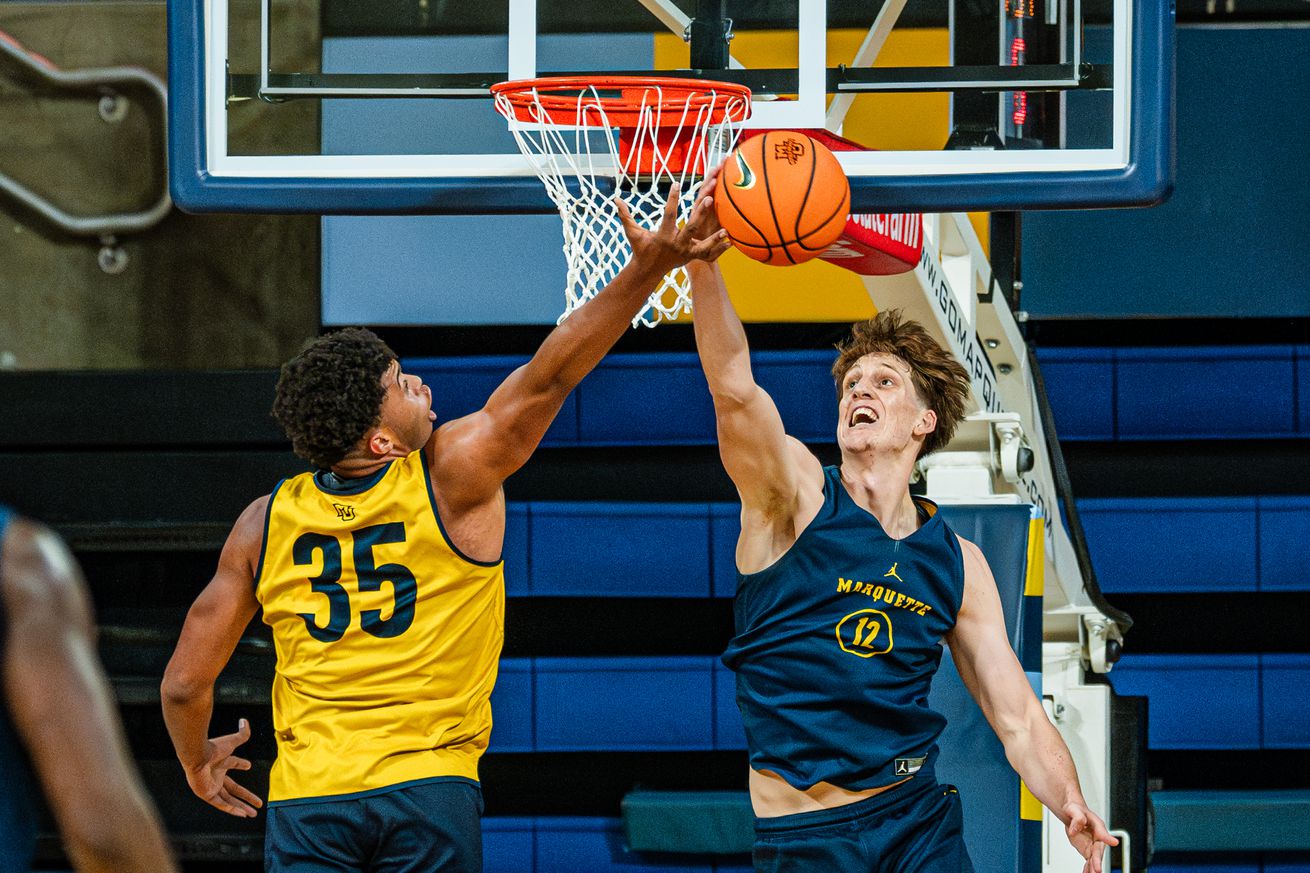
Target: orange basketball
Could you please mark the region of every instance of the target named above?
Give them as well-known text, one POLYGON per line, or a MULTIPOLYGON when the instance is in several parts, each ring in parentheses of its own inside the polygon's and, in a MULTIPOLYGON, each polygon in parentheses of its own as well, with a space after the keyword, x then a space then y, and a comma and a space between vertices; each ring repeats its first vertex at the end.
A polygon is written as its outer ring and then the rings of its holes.
POLYGON ((826 147, 802 133, 791 131, 770 131, 744 142, 727 158, 714 199, 719 220, 736 247, 750 257, 770 265, 793 265, 816 257, 840 237, 848 217, 850 199, 849 182, 835 157, 826 147))

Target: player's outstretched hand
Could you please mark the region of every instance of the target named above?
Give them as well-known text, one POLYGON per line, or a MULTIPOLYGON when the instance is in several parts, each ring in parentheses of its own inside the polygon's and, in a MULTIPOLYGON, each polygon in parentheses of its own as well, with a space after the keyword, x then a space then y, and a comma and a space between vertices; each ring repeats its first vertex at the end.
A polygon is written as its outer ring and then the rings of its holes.
POLYGON ((713 181, 709 179, 701 189, 699 198, 685 224, 678 226, 678 209, 681 187, 675 184, 670 191, 659 227, 653 230, 643 228, 635 222, 626 204, 620 199, 616 199, 616 207, 633 252, 633 261, 647 265, 662 275, 692 260, 714 260, 730 246, 726 233, 719 229, 713 211, 713 181))
POLYGON ((1066 831, 1069 841, 1085 860, 1083 873, 1102 873, 1102 862, 1106 846, 1117 846, 1120 841, 1109 833, 1103 821, 1083 804, 1077 803, 1068 803, 1062 810, 1067 821, 1066 831))
MULTIPOLYGON (((720 175, 725 163, 721 163, 705 174, 700 193, 702 200, 711 195, 717 188, 720 183, 720 175)), ((718 234, 722 229, 712 200, 702 219, 702 233, 707 237, 718 234)), ((722 251, 718 251, 713 257, 704 260, 715 260, 722 251)))
POLYGON ((251 761, 233 755, 234 750, 247 741, 251 734, 248 720, 240 719, 238 732, 209 739, 206 744, 206 759, 199 766, 186 770, 188 784, 196 795, 217 809, 238 817, 253 818, 263 803, 256 795, 238 784, 227 773, 232 770, 245 771, 251 769, 251 761))

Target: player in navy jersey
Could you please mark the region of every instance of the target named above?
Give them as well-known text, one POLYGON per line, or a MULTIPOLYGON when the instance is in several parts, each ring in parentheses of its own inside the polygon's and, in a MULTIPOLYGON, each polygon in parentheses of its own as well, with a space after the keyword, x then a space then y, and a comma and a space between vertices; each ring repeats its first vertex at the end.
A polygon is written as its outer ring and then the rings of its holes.
POLYGON ((925 703, 945 640, 966 685, 1004 745, 1007 758, 1036 797, 1060 818, 1088 873, 1100 873, 1104 844, 1118 844, 1084 800, 1069 750, 1041 707, 1008 641, 999 594, 979 547, 950 531, 930 501, 910 496, 909 482, 916 459, 946 445, 963 415, 970 385, 966 371, 919 325, 889 312, 855 328, 832 370, 838 382, 840 465, 825 468, 803 444, 786 434, 774 402, 753 380, 746 337, 715 264, 691 262, 696 343, 715 405, 721 458, 740 495, 742 528, 737 547, 736 634, 722 659, 737 675, 737 695, 750 753, 749 789, 757 818, 754 862, 757 871, 919 873, 970 871, 958 793, 934 779, 936 741, 946 721, 925 703))
POLYGON ((0 871, 19 873, 30 869, 35 838, 38 787, 43 790, 60 830, 68 856, 79 873, 171 873, 174 869, 157 817, 132 767, 109 689, 96 660, 93 621, 78 570, 63 544, 47 529, 20 518, 0 504, 0 665, 4 670, 0 692, 0 871))

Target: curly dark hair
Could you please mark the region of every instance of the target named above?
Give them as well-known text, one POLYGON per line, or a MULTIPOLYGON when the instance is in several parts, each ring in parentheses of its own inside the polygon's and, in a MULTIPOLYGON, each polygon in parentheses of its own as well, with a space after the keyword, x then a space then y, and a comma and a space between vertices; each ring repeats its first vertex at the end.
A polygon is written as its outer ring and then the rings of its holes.
POLYGON ((850 338, 837 346, 839 354, 832 368, 839 400, 843 392, 843 379, 855 362, 866 355, 880 353, 890 354, 904 361, 911 370, 912 381, 921 402, 937 414, 937 428, 927 436, 919 454, 920 458, 947 445, 965 414, 965 406, 971 390, 971 381, 965 368, 917 322, 904 318, 900 310, 880 311, 873 319, 853 325, 850 338))
POLYGON ((326 469, 342 460, 367 432, 379 422, 385 391, 380 380, 397 356, 381 339, 367 329, 347 328, 322 336, 308 344, 302 352, 281 367, 272 414, 290 439, 295 453, 318 468, 326 469))

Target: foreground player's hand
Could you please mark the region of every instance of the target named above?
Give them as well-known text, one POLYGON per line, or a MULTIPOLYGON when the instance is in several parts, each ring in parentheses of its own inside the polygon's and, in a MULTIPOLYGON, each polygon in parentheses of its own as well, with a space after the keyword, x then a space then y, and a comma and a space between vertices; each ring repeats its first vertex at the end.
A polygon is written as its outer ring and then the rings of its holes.
MULTIPOLYGON (((707 237, 724 232, 719 221, 716 210, 712 200, 710 205, 702 219, 702 233, 707 237)), ((711 195, 718 187, 721 173, 726 163, 721 163, 706 173, 702 185, 700 193, 702 200, 711 195)), ((719 249, 712 257, 703 259, 713 261, 724 251, 719 249)))
POLYGON ((237 817, 253 818, 263 803, 256 795, 236 783, 228 773, 232 770, 247 771, 251 769, 251 761, 233 755, 235 749, 250 738, 250 728, 247 719, 240 719, 238 732, 209 739, 206 743, 206 759, 196 767, 187 769, 187 780, 194 793, 203 800, 218 809, 237 817))
POLYGON ((648 265, 662 275, 692 260, 714 260, 731 245, 724 232, 718 228, 713 213, 713 181, 709 179, 701 189, 699 198, 685 224, 678 226, 678 211, 680 199, 680 187, 674 184, 666 201, 661 224, 655 230, 646 230, 635 222, 626 204, 620 199, 616 199, 616 207, 633 252, 633 260, 648 265))
POLYGON ((1117 838, 1110 835, 1103 821, 1083 804, 1077 803, 1069 803, 1062 810, 1067 821, 1066 832, 1070 842, 1085 860, 1084 873, 1102 873, 1102 862, 1106 846, 1116 846, 1120 843, 1117 838))

